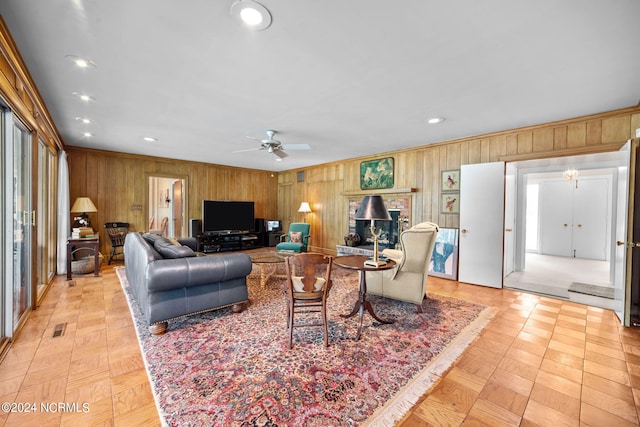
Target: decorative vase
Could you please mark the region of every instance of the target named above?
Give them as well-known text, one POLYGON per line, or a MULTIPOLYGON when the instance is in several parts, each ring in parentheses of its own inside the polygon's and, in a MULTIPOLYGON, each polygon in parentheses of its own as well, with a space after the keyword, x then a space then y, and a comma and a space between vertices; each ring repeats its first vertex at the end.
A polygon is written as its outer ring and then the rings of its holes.
POLYGON ((360 242, 360 236, 356 233, 349 233, 344 237, 345 245, 352 247, 358 246, 360 242))

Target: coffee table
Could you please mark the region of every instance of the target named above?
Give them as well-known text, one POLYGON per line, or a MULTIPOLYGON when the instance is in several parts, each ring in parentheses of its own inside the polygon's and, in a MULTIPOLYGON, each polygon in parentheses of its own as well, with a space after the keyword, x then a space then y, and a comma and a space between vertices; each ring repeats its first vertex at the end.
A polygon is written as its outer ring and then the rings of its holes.
POLYGON ((353 309, 349 314, 340 315, 344 318, 350 318, 359 312, 359 323, 356 337, 356 341, 360 339, 362 327, 363 317, 365 311, 371 315, 374 319, 383 324, 388 324, 393 323, 393 320, 386 320, 381 318, 376 315, 371 304, 366 298, 367 294, 366 279, 366 271, 377 271, 390 269, 396 266, 395 261, 391 260, 387 261, 386 265, 377 267, 365 266, 364 263, 369 257, 365 255, 347 255, 334 258, 333 263, 338 266, 344 268, 359 271, 360 281, 359 298, 354 305, 353 309))
POLYGON ((253 264, 260 266, 260 283, 263 288, 265 287, 268 280, 272 277, 278 277, 283 278, 287 276, 283 275, 279 275, 275 274, 279 265, 284 263, 286 258, 290 256, 294 256, 296 253, 292 251, 266 251, 264 252, 257 252, 249 255, 253 264))

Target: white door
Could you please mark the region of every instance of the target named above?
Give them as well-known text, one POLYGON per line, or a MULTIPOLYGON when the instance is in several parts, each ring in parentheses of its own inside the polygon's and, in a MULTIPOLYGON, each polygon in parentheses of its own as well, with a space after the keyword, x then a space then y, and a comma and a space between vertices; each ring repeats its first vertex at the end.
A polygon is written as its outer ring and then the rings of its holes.
POLYGON ((620 164, 618 168, 618 179, 615 228, 616 232, 616 244, 614 278, 614 309, 621 322, 625 326, 630 326, 630 313, 632 273, 631 267, 632 255, 635 245, 633 241, 633 222, 634 208, 635 178, 636 166, 635 162, 638 140, 634 140, 624 145, 620 151, 620 164))
POLYGON ((573 184, 563 180, 564 181, 546 181, 542 183, 540 207, 541 253, 547 255, 561 256, 568 257, 573 256, 572 251, 572 227, 573 195, 573 184))
POLYGON ((609 195, 609 183, 607 179, 599 178, 579 180, 578 184, 574 191, 573 232, 573 257, 607 261, 607 240, 610 236, 607 225, 610 200, 609 195))
POLYGON ((505 166, 503 162, 488 163, 465 165, 461 166, 460 183, 460 231, 459 254, 459 281, 474 284, 498 288, 502 288, 503 268, 504 187, 505 166))
POLYGON ((505 203, 504 226, 504 278, 514 271, 515 253, 515 238, 516 232, 515 228, 516 196, 516 176, 517 170, 512 164, 506 164, 505 187, 505 203))

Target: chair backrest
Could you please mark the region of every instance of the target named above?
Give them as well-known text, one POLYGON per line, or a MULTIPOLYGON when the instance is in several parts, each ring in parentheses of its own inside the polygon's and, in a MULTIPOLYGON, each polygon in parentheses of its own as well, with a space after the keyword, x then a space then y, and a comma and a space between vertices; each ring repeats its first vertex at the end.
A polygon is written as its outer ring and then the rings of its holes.
POLYGON ((291 223, 289 228, 289 232, 302 232, 302 236, 308 236, 310 232, 310 224, 306 223, 291 223))
POLYGON ((287 274, 288 292, 291 296, 295 295, 296 298, 304 298, 319 297, 326 294, 330 285, 330 279, 333 257, 317 253, 300 253, 302 254, 286 257, 285 264, 287 274))
POLYGON ((107 234, 111 242, 112 246, 124 246, 125 239, 129 229, 129 223, 121 222, 108 222, 104 224, 104 226, 107 234))
POLYGON ((428 222, 424 222, 418 224, 407 230, 401 233, 400 239, 402 247, 402 258, 398 270, 427 273, 432 255, 439 228, 437 224, 428 222))
POLYGON ((162 231, 162 235, 165 236, 167 235, 168 229, 168 217, 164 216, 161 221, 160 228, 162 231))

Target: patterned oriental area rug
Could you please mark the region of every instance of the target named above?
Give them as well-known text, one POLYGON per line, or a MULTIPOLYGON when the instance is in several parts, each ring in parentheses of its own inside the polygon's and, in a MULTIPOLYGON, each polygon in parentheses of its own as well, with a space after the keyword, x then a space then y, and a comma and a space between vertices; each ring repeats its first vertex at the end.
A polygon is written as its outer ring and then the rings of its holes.
POLYGON ((250 304, 242 313, 234 314, 227 308, 170 322, 167 334, 151 337, 130 292, 123 268, 118 268, 117 272, 128 299, 161 419, 169 426, 329 426, 394 425, 451 365, 494 315, 491 308, 431 293, 423 303, 424 313, 418 315, 414 305, 373 296, 369 297, 379 317, 395 319, 395 323, 384 326, 365 314, 361 340, 354 341, 357 329, 357 316, 345 319, 338 315, 350 312, 358 296, 358 273, 336 268, 331 274, 334 282, 328 301, 330 347, 324 348, 321 328, 294 328, 294 348, 289 350, 287 344, 285 299, 282 288, 284 280, 271 278, 264 290, 254 270, 248 278, 250 304))

